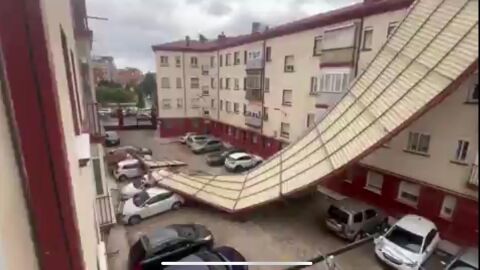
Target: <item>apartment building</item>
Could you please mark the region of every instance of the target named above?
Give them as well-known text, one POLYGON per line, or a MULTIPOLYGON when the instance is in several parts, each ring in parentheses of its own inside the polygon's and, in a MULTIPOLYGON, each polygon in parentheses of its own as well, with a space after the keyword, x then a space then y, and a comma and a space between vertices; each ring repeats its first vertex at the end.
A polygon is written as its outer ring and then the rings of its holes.
POLYGON ((116 79, 115 81, 122 85, 124 87, 127 85, 131 85, 135 86, 137 85, 143 80, 144 76, 142 72, 138 69, 136 68, 129 67, 122 69, 118 69, 116 73, 116 79))
POLYGON ((116 81, 117 77, 117 70, 114 62, 114 58, 111 56, 95 56, 92 61, 93 65, 94 80, 95 84, 97 84, 101 81, 116 81))
MULTIPOLYGON (((439 228, 442 238, 458 245, 478 245, 478 103, 478 72, 469 78, 466 78, 460 87, 438 105, 419 118, 386 144, 362 160, 343 175, 341 179, 334 179, 325 184, 328 188, 345 195, 355 197, 381 207, 391 216, 398 217, 408 213, 415 213, 427 217, 436 223, 439 228)), ((453 246, 446 246, 447 251, 453 246)))
POLYGON ((228 37, 223 33, 213 40, 192 40, 188 37, 184 40, 152 46, 156 61, 160 136, 178 136, 188 131, 209 132, 232 144, 261 155, 267 157, 297 139, 317 121, 343 96, 349 84, 365 67, 388 37, 388 33, 403 19, 412 0, 384 0, 380 1, 368 1, 271 28, 262 28, 254 23, 250 34, 228 37))
POLYGON ((2 233, 0 244, 0 269, 63 269, 67 270, 96 269, 107 269, 105 245, 105 238, 109 228, 116 221, 105 178, 103 159, 102 132, 96 112, 94 96, 92 92, 93 84, 92 63, 90 57, 92 45, 92 33, 88 27, 85 0, 48 1, 44 0, 23 1, 7 0, 0 2, 0 163, 2 177, 0 192, 0 226, 2 233))

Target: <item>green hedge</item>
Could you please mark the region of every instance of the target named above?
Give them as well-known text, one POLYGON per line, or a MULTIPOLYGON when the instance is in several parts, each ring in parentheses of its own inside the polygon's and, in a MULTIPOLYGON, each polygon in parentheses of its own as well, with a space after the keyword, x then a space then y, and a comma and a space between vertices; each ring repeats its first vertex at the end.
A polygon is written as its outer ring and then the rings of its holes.
POLYGON ((97 102, 98 102, 102 104, 111 103, 122 103, 135 102, 137 101, 137 97, 136 93, 129 90, 127 90, 120 88, 98 87, 96 91, 96 96, 97 102))

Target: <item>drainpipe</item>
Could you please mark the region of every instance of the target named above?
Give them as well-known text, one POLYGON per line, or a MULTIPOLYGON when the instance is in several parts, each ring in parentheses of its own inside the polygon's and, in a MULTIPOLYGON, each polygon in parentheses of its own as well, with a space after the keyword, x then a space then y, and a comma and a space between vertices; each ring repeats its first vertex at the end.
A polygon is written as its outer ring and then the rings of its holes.
POLYGON ((357 76, 358 72, 358 66, 360 51, 361 46, 361 42, 363 26, 363 17, 361 17, 360 20, 360 27, 356 30, 357 35, 355 39, 355 42, 357 43, 356 54, 354 48, 354 78, 357 76))
POLYGON ((219 49, 217 49, 216 59, 217 61, 217 66, 216 64, 217 70, 217 81, 216 85, 217 95, 217 105, 216 103, 217 111, 217 122, 220 122, 220 90, 219 85, 220 71, 219 66, 220 68, 219 53, 219 49))
MULTIPOLYGON (((183 82, 184 98, 184 118, 187 118, 187 94, 186 87, 187 81, 186 83, 185 66, 185 53, 186 52, 182 51, 182 78, 183 82)), ((183 123, 183 127, 185 130, 185 120, 183 123)))
POLYGON ((262 103, 261 114, 261 118, 260 135, 263 136, 263 132, 264 116, 263 114, 264 110, 265 94, 264 90, 265 86, 265 78, 266 50, 266 39, 263 40, 262 48, 263 46, 262 63, 262 67, 263 67, 261 75, 261 86, 262 96, 262 100, 261 105, 262 103))

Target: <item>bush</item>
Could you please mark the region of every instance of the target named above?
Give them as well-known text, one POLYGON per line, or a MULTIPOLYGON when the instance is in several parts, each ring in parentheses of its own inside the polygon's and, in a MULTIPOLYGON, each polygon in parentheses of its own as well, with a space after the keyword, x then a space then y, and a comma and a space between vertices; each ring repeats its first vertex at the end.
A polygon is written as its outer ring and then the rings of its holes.
POLYGON ((96 91, 96 95, 97 101, 98 102, 102 104, 111 103, 127 103, 136 102, 136 95, 134 92, 120 88, 119 88, 98 87, 96 91))

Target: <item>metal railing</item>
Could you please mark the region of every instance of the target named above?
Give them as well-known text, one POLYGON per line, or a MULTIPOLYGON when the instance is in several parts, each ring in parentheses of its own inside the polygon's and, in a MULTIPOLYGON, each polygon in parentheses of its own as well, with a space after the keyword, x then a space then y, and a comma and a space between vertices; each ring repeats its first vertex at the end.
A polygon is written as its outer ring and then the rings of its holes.
POLYGON ((105 195, 101 195, 96 197, 95 205, 96 209, 95 210, 97 217, 98 226, 102 229, 108 226, 110 226, 116 224, 115 212, 113 207, 112 198, 109 194, 105 195))

